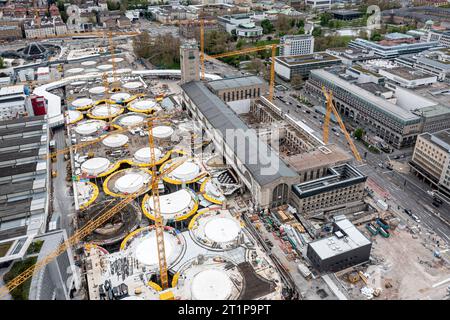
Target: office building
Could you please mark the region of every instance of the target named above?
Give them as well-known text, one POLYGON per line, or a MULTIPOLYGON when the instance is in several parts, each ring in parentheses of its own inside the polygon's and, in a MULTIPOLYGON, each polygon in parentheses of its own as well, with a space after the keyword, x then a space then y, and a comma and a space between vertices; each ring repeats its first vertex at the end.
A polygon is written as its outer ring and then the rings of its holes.
POLYGON ((438 41, 426 42, 405 43, 391 44, 382 44, 375 42, 359 38, 351 41, 348 46, 351 48, 362 49, 372 51, 379 57, 385 59, 395 58, 400 55, 414 53, 418 53, 435 47, 439 45, 438 41))
POLYGON ((438 189, 443 194, 450 199, 450 130, 448 129, 431 134, 429 133, 424 133, 418 136, 411 162, 410 163, 411 171, 432 185, 434 189, 438 189))
POLYGON ((335 272, 369 261, 372 244, 345 216, 335 216, 332 231, 333 235, 331 236, 308 243, 307 252, 307 257, 318 271, 323 272, 335 272))
POLYGON ((307 78, 311 70, 318 69, 330 66, 337 65, 341 63, 340 59, 327 53, 323 52, 316 52, 318 53, 304 55, 292 56, 279 56, 275 58, 275 71, 278 76, 283 79, 289 81, 295 76, 299 76, 302 78, 307 78))
POLYGON ((310 35, 287 35, 289 36, 284 36, 280 38, 280 56, 294 56, 310 54, 314 53, 314 37, 310 35))
MULTIPOLYGON (((323 99, 322 87, 332 90, 335 104, 338 111, 357 125, 365 128, 367 133, 377 135, 396 148, 400 148, 413 145, 418 134, 428 131, 433 132, 450 127, 450 109, 442 94, 437 94, 435 98, 430 95, 424 97, 422 93, 397 86, 385 86, 369 81, 360 82, 351 74, 343 72, 342 69, 317 69, 311 71, 310 77, 305 86, 306 90, 319 98, 323 99)), ((380 78, 379 74, 371 72, 369 76, 364 77, 369 79, 380 78)))

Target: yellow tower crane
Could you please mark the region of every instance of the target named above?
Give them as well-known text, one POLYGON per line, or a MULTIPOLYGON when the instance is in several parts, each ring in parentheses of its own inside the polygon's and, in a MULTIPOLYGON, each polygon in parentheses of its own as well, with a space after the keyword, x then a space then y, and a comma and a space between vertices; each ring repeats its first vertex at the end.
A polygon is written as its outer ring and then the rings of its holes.
POLYGON ((341 118, 334 105, 333 101, 332 90, 327 91, 325 87, 322 87, 322 89, 326 99, 326 112, 323 127, 323 140, 325 144, 328 144, 329 138, 329 128, 331 113, 333 113, 347 141, 354 156, 358 162, 363 161, 358 151, 343 122, 341 118))
POLYGON ((250 48, 247 48, 240 50, 229 52, 213 55, 207 55, 203 54, 204 58, 203 57, 202 70, 202 79, 204 79, 204 61, 209 60, 226 57, 250 53, 267 50, 271 50, 272 54, 271 55, 271 68, 270 73, 269 96, 269 100, 273 100, 274 93, 275 77, 275 72, 274 67, 275 63, 276 49, 282 45, 278 44, 271 44, 273 45, 268 45, 250 48))
MULTIPOLYGON (((129 195, 120 202, 115 204, 111 207, 108 206, 98 214, 96 218, 90 221, 59 246, 53 251, 38 262, 24 271, 2 287, 0 289, 0 298, 5 296, 32 276, 36 272, 42 269, 50 263, 69 248, 77 244, 88 235, 111 219, 112 217, 123 209, 142 193, 142 189, 129 195)), ((168 286, 167 271, 167 264, 165 258, 163 230, 163 226, 160 211, 159 201, 158 184, 159 180, 165 175, 171 172, 181 165, 185 160, 180 160, 174 163, 158 175, 156 174, 154 145, 153 138, 150 138, 151 144, 150 149, 153 154, 151 157, 152 165, 152 172, 151 187, 155 205, 154 209, 158 246, 158 255, 160 263, 160 270, 162 286, 165 290, 168 286)), ((154 118, 150 118, 149 123, 150 137, 152 132, 154 118)))

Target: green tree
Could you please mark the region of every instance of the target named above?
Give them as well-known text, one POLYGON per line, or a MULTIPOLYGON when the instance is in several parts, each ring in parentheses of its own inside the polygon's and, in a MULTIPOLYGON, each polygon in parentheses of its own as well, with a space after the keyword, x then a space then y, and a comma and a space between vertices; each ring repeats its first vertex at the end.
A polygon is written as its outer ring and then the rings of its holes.
POLYGON ((327 12, 323 12, 325 13, 320 14, 320 25, 323 26, 328 26, 330 21, 331 21, 333 17, 331 13, 327 12))
POLYGON ((305 24, 304 20, 300 19, 297 21, 297 25, 296 23, 297 28, 304 28, 305 24))
POLYGON ((108 10, 113 11, 118 10, 121 8, 121 4, 120 1, 112 0, 107 0, 107 6, 108 10))
POLYGON ((322 34, 322 29, 319 27, 315 27, 312 32, 312 35, 315 37, 320 37, 322 34))
POLYGON ((376 32, 374 32, 371 37, 370 40, 373 41, 381 41, 382 39, 382 37, 380 33, 376 32))
POLYGON ((56 5, 57 5, 59 11, 61 16, 61 18, 65 24, 67 21, 68 17, 65 6, 65 1, 63 0, 58 0, 56 5))
POLYGON ((274 27, 270 20, 266 19, 265 19, 261 21, 261 26, 263 29, 263 33, 266 34, 272 33, 274 31, 274 27))
POLYGON ((363 140, 362 139, 365 133, 363 129, 361 128, 357 128, 354 132, 354 137, 359 140, 363 140))
POLYGON ((0 69, 6 68, 5 67, 4 60, 1 56, 0 58, 0 69))

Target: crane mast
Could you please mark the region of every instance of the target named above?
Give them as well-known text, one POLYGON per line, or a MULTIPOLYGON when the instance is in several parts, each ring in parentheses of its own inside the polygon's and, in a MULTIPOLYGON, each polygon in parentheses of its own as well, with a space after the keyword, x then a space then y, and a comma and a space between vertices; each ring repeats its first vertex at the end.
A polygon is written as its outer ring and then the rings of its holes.
POLYGON ((331 112, 333 112, 344 135, 356 160, 361 163, 362 159, 357 149, 342 120, 334 105, 332 98, 332 91, 327 91, 324 86, 322 89, 326 99, 327 105, 326 113, 324 121, 323 136, 324 143, 328 143, 329 133, 328 129, 330 121, 331 116, 331 112))
POLYGON ((156 162, 155 147, 153 133, 153 120, 154 119, 150 118, 148 124, 149 137, 150 159, 152 170, 152 197, 154 209, 155 225, 156 236, 158 255, 158 259, 160 275, 161 286, 164 290, 168 288, 168 283, 167 262, 165 254, 164 233, 164 228, 162 219, 161 215, 159 193, 157 173, 156 166, 156 162))

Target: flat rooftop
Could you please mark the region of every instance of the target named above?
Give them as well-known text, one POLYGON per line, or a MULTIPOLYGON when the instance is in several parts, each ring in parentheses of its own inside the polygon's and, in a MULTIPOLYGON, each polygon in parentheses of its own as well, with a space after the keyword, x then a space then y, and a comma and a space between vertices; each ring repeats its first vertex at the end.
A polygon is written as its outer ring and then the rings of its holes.
POLYGON ((384 71, 391 74, 395 76, 397 76, 410 81, 433 77, 433 75, 408 67, 393 67, 395 68, 385 69, 384 71))
POLYGON ((346 91, 363 100, 371 104, 382 112, 386 113, 391 115, 397 119, 402 122, 407 122, 416 123, 420 121, 420 117, 404 109, 399 106, 373 94, 374 93, 363 90, 358 86, 341 78, 337 75, 327 70, 321 69, 316 69, 311 71, 311 76, 317 76, 329 83, 335 85, 342 88, 346 91))
POLYGON ((224 140, 234 152, 236 156, 247 169, 258 183, 262 186, 272 182, 281 177, 297 177, 296 172, 289 168, 268 145, 258 138, 255 132, 248 127, 231 108, 230 108, 218 97, 213 93, 201 82, 189 82, 181 86, 186 95, 190 98, 204 116, 206 117, 213 127, 221 133, 224 140), (228 141, 227 137, 232 139, 237 137, 235 136, 229 137, 232 132, 242 132, 243 136, 243 143, 238 145, 235 141, 228 141))
POLYGON ((317 149, 303 153, 297 154, 286 158, 285 160, 292 168, 298 172, 308 171, 316 168, 332 166, 352 161, 351 155, 336 145, 328 145, 326 146, 317 148, 317 149))
POLYGON ((208 82, 207 84, 211 89, 215 91, 222 90, 233 89, 242 87, 255 86, 259 86, 264 85, 264 83, 262 79, 256 76, 244 76, 246 77, 229 78, 220 80, 216 80, 208 82))
POLYGON ((426 140, 430 141, 440 148, 444 151, 450 153, 450 129, 446 129, 432 134, 428 133, 425 133, 421 135, 421 137, 426 139, 426 140))
POLYGON ((336 57, 325 52, 316 52, 318 53, 311 54, 291 56, 277 56, 276 59, 285 64, 292 66, 316 63, 332 61, 340 61, 340 59, 336 57))
POLYGON ((359 170, 347 163, 342 165, 331 168, 328 169, 327 175, 321 178, 310 181, 305 182, 295 185, 292 187, 295 194, 300 198, 305 198, 325 192, 353 185, 357 183, 362 183, 366 181, 367 177, 362 174, 359 170))
POLYGON ((363 246, 369 245, 372 243, 347 219, 344 219, 335 221, 336 228, 345 236, 339 237, 335 235, 311 242, 308 244, 317 254, 322 260, 324 260, 344 253, 363 246))

